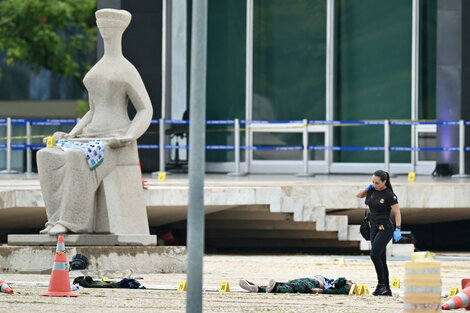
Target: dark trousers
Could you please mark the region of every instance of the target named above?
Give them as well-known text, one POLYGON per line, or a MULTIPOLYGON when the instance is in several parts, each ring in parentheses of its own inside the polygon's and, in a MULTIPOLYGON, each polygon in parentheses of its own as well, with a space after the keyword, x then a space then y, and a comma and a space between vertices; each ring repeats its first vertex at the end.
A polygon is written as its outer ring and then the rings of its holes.
POLYGON ((389 242, 393 237, 394 227, 391 221, 390 220, 386 221, 377 221, 372 223, 371 230, 371 246, 370 257, 374 264, 377 275, 378 283, 383 285, 389 286, 389 273, 386 261, 386 247, 389 242))

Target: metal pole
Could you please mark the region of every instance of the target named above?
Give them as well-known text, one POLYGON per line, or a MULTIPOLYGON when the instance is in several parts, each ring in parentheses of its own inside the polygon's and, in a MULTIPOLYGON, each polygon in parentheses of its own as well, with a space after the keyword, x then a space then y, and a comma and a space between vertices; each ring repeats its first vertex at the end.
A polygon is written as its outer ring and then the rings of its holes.
POLYGON ((308 148, 308 134, 309 136, 308 127, 308 120, 304 118, 303 123, 303 151, 303 172, 299 173, 296 174, 297 177, 309 177, 314 176, 314 174, 308 172, 309 151, 308 148))
POLYGON ((164 118, 160 118, 159 121, 159 172, 165 172, 165 129, 164 118))
MULTIPOLYGON (((411 118, 413 121, 418 120, 419 116, 418 114, 419 92, 419 0, 413 0, 412 7, 412 53, 411 84, 411 118)), ((417 146, 416 139, 416 125, 411 125, 411 145, 413 149, 417 146)), ((417 154, 415 150, 412 150, 411 155, 411 172, 416 172, 416 158, 417 154)))
MULTIPOLYGON (((326 43, 326 93, 325 97, 326 113, 326 121, 333 121, 334 109, 334 42, 335 4, 335 0, 327 0, 326 43)), ((333 127, 330 123, 325 139, 325 146, 333 146, 333 127)), ((325 160, 327 164, 327 173, 330 173, 331 165, 333 161, 333 150, 325 150, 325 160)))
POLYGON ((466 174, 465 173, 465 122, 464 120, 460 120, 459 125, 459 174, 458 174, 451 176, 454 178, 466 178, 470 177, 470 175, 466 174))
POLYGON ((2 171, 0 171, 0 173, 5 174, 14 174, 19 172, 11 170, 11 153, 12 151, 11 146, 12 126, 11 118, 9 116, 7 119, 7 129, 6 134, 7 138, 6 145, 6 169, 2 171))
POLYGON ((31 144, 31 136, 32 134, 31 123, 32 122, 28 121, 26 123, 26 137, 27 135, 26 142, 27 146, 26 153, 26 172, 28 173, 32 173, 32 151, 30 146, 31 144))
POLYGON ((389 120, 385 120, 384 123, 384 160, 385 170, 386 172, 390 173, 390 125, 389 120))
MULTIPOLYGON (((171 95, 171 0, 162 0, 162 55, 161 64, 162 68, 161 85, 161 117, 159 120, 159 172, 153 172, 152 175, 157 175, 166 171, 165 166, 165 129, 164 120, 166 117, 166 111, 171 95)), ((166 173, 168 176, 170 173, 166 173)))
POLYGON ((244 176, 248 174, 240 171, 240 122, 238 118, 237 117, 234 121, 234 153, 235 171, 227 174, 229 176, 244 176))
POLYGON ((191 313, 202 312, 202 288, 204 241, 204 186, 205 164, 205 128, 206 100, 206 73, 207 51, 207 0, 193 0, 192 17, 191 56, 190 89, 190 121, 189 178, 189 196, 187 230, 187 245, 188 251, 187 270, 188 284, 187 293, 186 312, 191 313))
MULTIPOLYGON (((252 121, 253 99, 253 24, 254 0, 247 0, 246 5, 246 84, 245 89, 246 113, 245 113, 247 121, 252 121)), ((251 164, 252 150, 248 148, 252 145, 250 123, 246 122, 245 127, 245 144, 247 148, 245 151, 246 172, 249 173, 251 164)))

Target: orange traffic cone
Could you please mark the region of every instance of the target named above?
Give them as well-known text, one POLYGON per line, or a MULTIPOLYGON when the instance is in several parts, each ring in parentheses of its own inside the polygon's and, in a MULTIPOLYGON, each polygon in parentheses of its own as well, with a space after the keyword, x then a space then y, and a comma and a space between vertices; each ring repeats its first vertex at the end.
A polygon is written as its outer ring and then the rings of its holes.
POLYGON ((49 286, 48 292, 39 296, 43 296, 68 297, 77 297, 78 295, 73 294, 71 291, 67 260, 65 250, 64 236, 59 236, 58 239, 56 251, 49 286))
POLYGON ((4 280, 0 279, 0 291, 8 294, 13 294, 14 292, 8 285, 4 280))
POLYGON ((466 310, 470 310, 470 305, 469 301, 470 297, 470 285, 468 285, 468 280, 464 279, 463 281, 462 279, 462 287, 467 286, 466 288, 465 288, 459 293, 451 299, 449 300, 441 306, 442 310, 446 310, 462 308, 463 306, 466 310), (464 286, 464 282, 465 280, 465 284, 464 286))
POLYGON ((141 161, 137 162, 137 166, 138 165, 141 172, 142 179, 142 183, 143 189, 148 189, 147 184, 146 186, 147 180, 145 180, 144 181, 142 172, 140 162, 141 161))

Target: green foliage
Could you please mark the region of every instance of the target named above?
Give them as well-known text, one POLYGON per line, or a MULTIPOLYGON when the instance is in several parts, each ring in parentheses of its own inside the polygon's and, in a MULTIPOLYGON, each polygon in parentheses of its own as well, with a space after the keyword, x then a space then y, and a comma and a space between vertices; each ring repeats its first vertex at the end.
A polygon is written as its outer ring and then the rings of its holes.
POLYGON ((89 111, 89 105, 88 101, 82 100, 77 100, 77 110, 76 112, 77 116, 82 117, 89 111))
POLYGON ((0 0, 0 51, 4 52, 6 56, 5 62, 9 65, 19 63, 23 64, 38 72, 42 67, 69 77, 73 77, 81 82, 84 75, 91 67, 90 52, 94 49, 97 35, 94 14, 96 7, 96 0, 0 0))

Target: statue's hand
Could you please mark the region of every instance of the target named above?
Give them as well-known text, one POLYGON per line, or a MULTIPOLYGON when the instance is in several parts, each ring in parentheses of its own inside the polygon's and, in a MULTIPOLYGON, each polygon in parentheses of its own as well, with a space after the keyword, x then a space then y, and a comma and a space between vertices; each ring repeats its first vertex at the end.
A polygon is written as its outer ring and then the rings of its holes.
POLYGON ((118 138, 114 138, 110 139, 108 143, 111 148, 117 148, 122 147, 130 143, 134 140, 132 137, 126 136, 124 137, 118 138))
MULTIPOLYGON (((68 134, 64 132, 55 132, 53 135, 54 140, 57 141, 61 139, 66 139, 68 136, 68 134)), ((47 141, 47 137, 45 138, 43 138, 43 143, 46 143, 47 141)))

